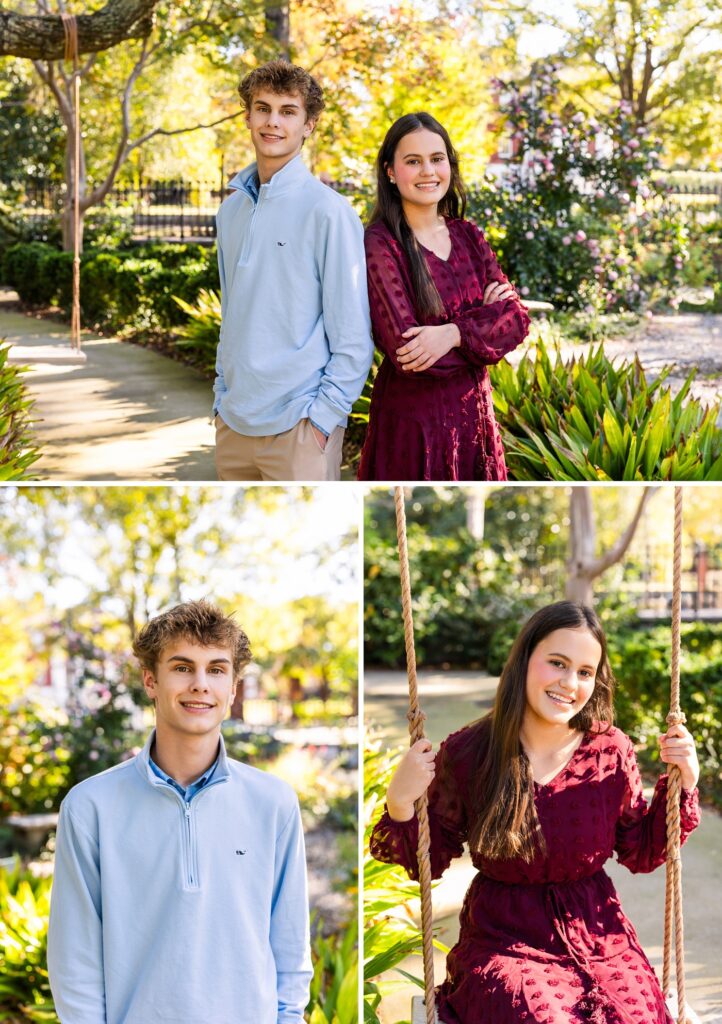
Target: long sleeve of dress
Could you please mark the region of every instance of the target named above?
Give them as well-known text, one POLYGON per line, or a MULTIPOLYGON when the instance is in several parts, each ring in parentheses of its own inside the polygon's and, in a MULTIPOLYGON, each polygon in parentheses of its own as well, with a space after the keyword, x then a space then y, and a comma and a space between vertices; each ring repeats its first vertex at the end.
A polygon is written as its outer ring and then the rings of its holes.
MULTIPOLYGON (((524 340, 529 330, 530 319, 527 310, 517 298, 510 298, 486 305, 481 304, 453 318, 461 333, 460 351, 472 365, 484 366, 497 363, 524 340)), ((484 289, 491 282, 509 284, 489 244, 480 230, 471 221, 464 221, 464 227, 478 251, 478 256, 481 263, 484 289)))
POLYGON ((368 288, 374 340, 379 349, 387 356, 396 371, 406 377, 444 377, 465 363, 460 358, 458 350, 451 350, 428 369, 415 372, 404 370, 397 356, 397 350, 408 342, 401 335, 411 327, 420 326, 415 311, 411 283, 400 262, 401 254, 395 251, 394 244, 389 236, 375 230, 367 230, 365 236, 368 288))
MULTIPOLYGON (((462 855, 464 843, 468 835, 468 825, 466 812, 445 744, 442 744, 436 758, 436 775, 428 791, 428 806, 431 846, 431 869, 433 878, 439 878, 454 858, 462 855)), ((418 842, 418 819, 415 813, 410 820, 402 822, 392 819, 386 809, 373 830, 370 842, 371 855, 383 863, 396 863, 403 867, 413 880, 418 880, 417 846, 418 842)))
MULTIPOLYGON (((648 806, 643 796, 642 783, 633 747, 630 742, 624 765, 626 784, 622 807, 616 830, 615 848, 619 861, 634 873, 651 872, 664 862, 666 854, 666 812, 668 775, 661 776, 657 782, 651 802, 648 806)), ((698 791, 682 789, 680 807, 682 844, 700 821, 698 791)))

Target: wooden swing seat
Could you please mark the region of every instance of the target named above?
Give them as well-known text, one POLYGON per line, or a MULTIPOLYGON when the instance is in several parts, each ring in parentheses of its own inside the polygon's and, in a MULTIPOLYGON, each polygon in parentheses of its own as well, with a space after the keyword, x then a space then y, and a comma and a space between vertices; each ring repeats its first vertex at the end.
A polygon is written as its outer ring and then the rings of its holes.
MULTIPOLYGON (((427 1024, 427 1020, 425 1004, 425 999, 421 996, 414 996, 412 999, 411 1020, 411 1024, 427 1024)), ((438 1015, 435 1011, 434 1019, 437 1024, 439 1024, 438 1015)))

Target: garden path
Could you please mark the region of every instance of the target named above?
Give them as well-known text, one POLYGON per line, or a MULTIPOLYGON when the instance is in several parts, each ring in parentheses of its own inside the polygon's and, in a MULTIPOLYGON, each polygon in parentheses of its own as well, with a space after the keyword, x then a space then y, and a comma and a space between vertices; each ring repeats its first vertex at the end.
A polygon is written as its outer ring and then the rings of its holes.
MULTIPOLYGON (((613 361, 630 360, 637 354, 645 371, 656 378, 663 366, 671 364, 674 368, 669 378, 674 393, 679 390, 690 371, 697 368, 697 375, 692 387, 692 394, 706 405, 722 400, 722 314, 709 314, 686 313, 675 315, 655 315, 645 319, 639 327, 626 337, 604 340, 604 351, 613 361)), ((582 354, 590 349, 587 344, 565 344, 561 347, 564 357, 582 354)), ((515 363, 521 356, 513 353, 508 358, 515 363)))
MULTIPOLYGON (((694 832, 684 847, 684 897, 687 998, 704 1024, 722 1024, 722 969, 718 955, 722 944, 722 917, 709 904, 722 889, 722 816, 706 809, 700 827, 694 832)), ((427 672, 419 673, 421 704, 427 715, 427 733, 435 745, 451 732, 491 708, 498 679, 471 672, 427 672)), ((664 870, 634 876, 615 862, 606 865, 626 910, 654 967, 661 973, 664 894, 664 870)), ((364 683, 365 719, 367 726, 375 724, 381 729, 386 747, 409 743, 406 717, 408 694, 406 675, 400 672, 366 670, 364 683)), ((464 894, 475 872, 467 854, 452 864, 433 894, 435 924, 439 925, 441 941, 451 946, 458 936, 458 917, 464 894)), ((409 1018, 412 986, 388 995, 382 1003, 382 1020, 387 1024, 409 1018)), ((399 966, 415 974, 422 974, 420 958, 414 956, 399 966)), ((435 951, 435 978, 444 978, 445 955, 435 951)), ((388 978, 398 980, 398 975, 390 971, 388 978)))
POLYGON ((43 454, 30 471, 41 479, 57 481, 186 480, 215 480, 214 433, 209 417, 212 396, 210 382, 199 373, 154 351, 113 339, 84 334, 82 347, 87 360, 81 365, 61 361, 69 352, 69 327, 61 323, 23 315, 7 307, 18 297, 6 290, 0 292, 0 336, 12 344, 11 361, 30 365, 25 377, 30 396, 34 401, 35 433, 43 454))

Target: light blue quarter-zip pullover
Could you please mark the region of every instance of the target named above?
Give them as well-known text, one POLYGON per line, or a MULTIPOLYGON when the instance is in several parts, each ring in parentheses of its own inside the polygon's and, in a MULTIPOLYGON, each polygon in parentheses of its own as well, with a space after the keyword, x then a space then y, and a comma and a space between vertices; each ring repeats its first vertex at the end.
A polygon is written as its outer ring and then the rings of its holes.
POLYGON ((214 409, 228 426, 242 435, 268 436, 286 432, 306 417, 328 434, 338 425, 346 426, 348 415, 366 380, 373 355, 362 224, 347 200, 313 177, 298 154, 262 186, 257 184, 256 163, 245 169, 229 183, 234 192, 223 201, 217 216, 217 246, 222 295, 222 329, 217 353, 214 409))
POLYGON ((61 1024, 302 1024, 310 984, 309 920, 303 836, 297 798, 290 786, 270 774, 227 758, 222 739, 217 766, 202 787, 182 794, 152 770, 149 759, 153 733, 139 755, 74 787, 63 802, 59 821, 48 940, 48 965, 52 990, 61 1024))

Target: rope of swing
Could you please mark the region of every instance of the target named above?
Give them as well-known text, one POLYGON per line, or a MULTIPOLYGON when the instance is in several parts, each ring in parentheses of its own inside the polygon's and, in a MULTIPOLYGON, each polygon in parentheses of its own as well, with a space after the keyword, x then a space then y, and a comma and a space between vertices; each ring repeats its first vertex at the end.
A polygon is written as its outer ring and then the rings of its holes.
MULTIPOLYGON (((679 766, 670 764, 668 778, 666 823, 667 827, 667 852, 663 968, 663 991, 666 997, 670 992, 672 938, 674 934, 678 1015, 676 1024, 686 1024, 685 1000, 683 912, 682 908, 680 800, 681 794, 681 778, 679 766)), ((672 619, 671 684, 670 711, 666 719, 669 726, 685 722, 686 718, 680 707, 680 655, 682 528, 682 505, 683 489, 678 486, 675 491, 672 619)))
MULTIPOLYGON (((409 692, 409 709, 408 713, 410 740, 410 745, 424 737, 424 715, 420 708, 417 682, 409 564, 406 531, 406 523, 403 487, 395 487, 395 502, 404 631, 409 692)), ((430 836, 426 792, 414 803, 419 826, 417 853, 419 880, 420 885, 426 1024, 435 1024, 436 1018, 435 1007, 431 887, 430 836)))
POLYGON ((80 75, 78 71, 78 33, 76 16, 63 12, 61 16, 65 38, 65 60, 73 63, 73 143, 75 172, 74 177, 73 212, 74 255, 73 264, 73 294, 71 320, 71 347, 77 350, 81 349, 80 332, 80 75))

